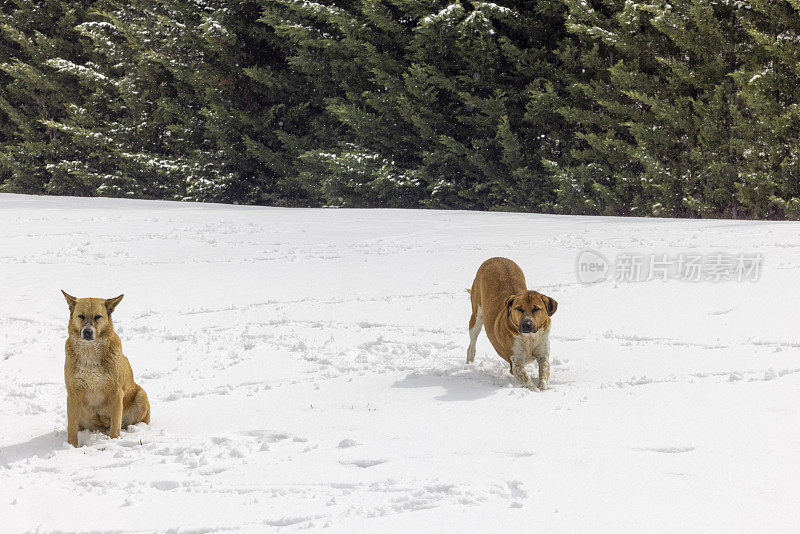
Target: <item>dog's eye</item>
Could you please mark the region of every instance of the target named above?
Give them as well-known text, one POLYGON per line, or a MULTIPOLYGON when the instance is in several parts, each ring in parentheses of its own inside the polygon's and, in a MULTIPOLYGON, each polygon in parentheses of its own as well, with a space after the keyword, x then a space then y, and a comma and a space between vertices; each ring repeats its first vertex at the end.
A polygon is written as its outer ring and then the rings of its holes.
POLYGON ((94 320, 96 321, 100 319, 101 318, 103 317, 100 315, 96 315, 95 317, 94 315, 94 320))
POLYGON ((78 318, 83 320, 84 318, 85 320, 85 315, 81 314, 80 315, 79 313, 78 318))
POLYGON ((541 310, 541 308, 537 306, 534 306, 533 311, 535 312, 541 310))
POLYGON ((524 309, 521 307, 517 307, 515 308, 517 311, 524 312, 524 309))

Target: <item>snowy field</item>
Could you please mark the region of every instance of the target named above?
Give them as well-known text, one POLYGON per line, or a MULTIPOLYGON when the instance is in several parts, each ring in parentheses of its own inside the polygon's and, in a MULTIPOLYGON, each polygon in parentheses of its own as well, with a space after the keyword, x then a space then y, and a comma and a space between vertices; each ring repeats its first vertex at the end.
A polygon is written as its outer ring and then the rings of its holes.
POLYGON ((800 521, 800 340, 800 223, 685 221, 429 211, 282 209, 99 199, 52 198, 0 195, 0 531, 5 532, 245 532, 323 530, 330 532, 797 532, 800 521), (67 446, 63 365, 68 309, 59 289, 80 297, 125 295, 114 321, 137 380, 151 397, 152 423, 131 428, 116 440, 84 430, 78 450, 67 446), (525 270, 529 285, 560 302, 553 319, 551 389, 540 394, 520 388, 482 333, 474 365, 466 365, 469 288, 479 263, 492 256, 509 256, 525 270), (595 250, 610 262, 621 255, 761 255, 758 280, 663 280, 659 277, 580 283, 575 262, 582 251, 595 250))

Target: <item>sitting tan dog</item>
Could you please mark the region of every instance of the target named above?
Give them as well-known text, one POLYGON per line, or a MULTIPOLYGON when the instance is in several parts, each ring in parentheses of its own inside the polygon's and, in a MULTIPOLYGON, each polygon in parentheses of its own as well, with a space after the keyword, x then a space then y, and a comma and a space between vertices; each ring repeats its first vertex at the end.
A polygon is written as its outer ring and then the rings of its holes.
POLYGON ((555 300, 537 292, 528 290, 523 272, 512 260, 497 257, 485 261, 478 270, 470 292, 472 307, 472 313, 469 323, 470 344, 467 353, 467 363, 474 361, 476 341, 485 321, 485 333, 498 354, 510 364, 510 373, 516 377, 524 387, 533 390, 537 389, 526 372, 524 366, 535 359, 538 363, 539 371, 538 390, 547 389, 549 380, 549 336, 552 316, 555 312, 558 304, 555 300))
POLYGON ((128 360, 123 354, 120 340, 113 328, 111 314, 122 299, 123 295, 110 299, 84 298, 78 299, 62 291, 69 306, 68 338, 66 342, 65 379, 67 396, 68 444, 78 447, 78 431, 86 429, 107 431, 111 438, 119 437, 121 429, 143 421, 148 424, 150 420, 150 406, 145 391, 134 382, 132 370, 128 360))

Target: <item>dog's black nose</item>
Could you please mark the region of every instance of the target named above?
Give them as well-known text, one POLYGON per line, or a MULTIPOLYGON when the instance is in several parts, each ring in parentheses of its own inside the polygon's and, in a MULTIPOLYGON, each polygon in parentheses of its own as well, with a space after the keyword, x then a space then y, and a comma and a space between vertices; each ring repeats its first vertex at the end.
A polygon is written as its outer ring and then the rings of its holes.
POLYGON ((530 333, 535 332, 535 328, 532 322, 533 321, 523 321, 520 326, 520 331, 523 333, 530 333))
POLYGON ((84 330, 82 333, 82 337, 86 340, 91 340, 93 339, 93 335, 91 331, 89 330, 84 330))

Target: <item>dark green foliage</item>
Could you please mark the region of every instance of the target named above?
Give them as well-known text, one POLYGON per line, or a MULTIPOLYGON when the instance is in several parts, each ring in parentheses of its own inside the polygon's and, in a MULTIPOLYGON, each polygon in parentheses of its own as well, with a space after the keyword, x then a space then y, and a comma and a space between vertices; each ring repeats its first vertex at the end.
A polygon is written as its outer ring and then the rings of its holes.
POLYGON ((547 114, 526 114, 530 88, 544 84, 554 72, 554 50, 565 33, 559 11, 551 12, 551 2, 507 2, 503 7, 486 2, 437 3, 403 0, 325 4, 280 0, 278 8, 267 9, 264 20, 297 46, 289 63, 305 75, 324 99, 325 111, 341 125, 335 140, 302 156, 305 177, 322 176, 322 191, 326 202, 341 205, 429 206, 433 207, 532 210, 543 209, 551 200, 555 189, 541 162, 549 147, 543 139, 550 126, 547 114))
MULTIPOLYGON (((9 19, 4 35, 24 43, 32 39, 54 43, 50 46, 32 45, 25 63, 7 63, 3 69, 20 80, 0 93, 0 108, 16 123, 22 143, 15 145, 12 137, 3 134, 5 168, 12 171, 4 189, 13 191, 295 205, 314 203, 306 188, 299 185, 294 163, 314 137, 315 120, 306 107, 304 80, 278 72, 287 65, 272 29, 257 22, 262 5, 252 2, 166 0, 162 1, 97 2, 80 13, 59 14, 56 8, 46 11, 54 21, 48 38, 36 33, 47 26, 39 21, 20 31, 9 19), (17 84, 25 90, 28 101, 17 95, 17 84)), ((13 14, 24 19, 22 7, 13 14)))
POLYGON ((96 194, 152 198, 296 205, 306 203, 306 194, 293 177, 292 157, 300 154, 292 144, 292 134, 298 129, 304 134, 303 114, 289 108, 291 87, 283 80, 273 79, 267 88, 257 82, 264 69, 277 67, 282 61, 273 33, 266 26, 249 23, 261 13, 258 3, 205 1, 200 9, 195 2, 180 0, 109 5, 100 23, 84 22, 77 29, 93 43, 93 63, 79 66, 61 59, 56 66, 92 90, 90 98, 69 107, 67 119, 47 124, 71 137, 84 156, 80 161, 60 161, 55 167, 92 185, 96 194), (273 132, 282 128, 283 138, 273 132))
POLYGON ((3 3, 0 10, 0 121, 0 174, 6 191, 64 194, 86 194, 90 192, 79 180, 65 185, 52 180, 51 166, 54 162, 74 158, 77 151, 61 133, 43 122, 59 120, 65 116, 67 103, 83 100, 86 96, 84 89, 72 83, 68 76, 60 73, 48 64, 49 60, 62 54, 86 62, 87 43, 75 28, 76 24, 92 18, 91 11, 94 2, 85 1, 68 3, 55 0, 17 0, 3 3))
POLYGON ((756 217, 783 217, 796 220, 800 219, 800 112, 800 87, 797 82, 800 71, 800 2, 757 0, 749 3, 751 8, 745 12, 743 23, 749 35, 752 48, 743 66, 733 75, 741 88, 740 95, 747 107, 735 125, 742 162, 742 171, 735 184, 735 194, 749 215, 756 217))
POLYGON ((477 2, 472 0, 249 0, 15 1, 0 4, 0 190, 33 193, 99 195, 296 206, 427 207, 646 216, 800 218, 800 88, 800 3, 795 0, 669 1, 586 0, 477 2))
POLYGON ((726 3, 710 3, 700 0, 680 0, 673 2, 608 2, 605 10, 592 8, 585 1, 569 0, 571 29, 583 40, 585 49, 593 56, 584 61, 598 73, 581 86, 589 106, 563 111, 572 120, 585 119, 588 124, 579 134, 586 145, 574 155, 576 163, 563 166, 565 176, 580 184, 588 211, 647 215, 682 216, 736 216, 738 203, 732 195, 739 165, 734 136, 734 124, 740 112, 737 88, 731 74, 738 69, 746 46, 744 32, 737 16, 738 8, 726 3))

